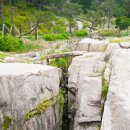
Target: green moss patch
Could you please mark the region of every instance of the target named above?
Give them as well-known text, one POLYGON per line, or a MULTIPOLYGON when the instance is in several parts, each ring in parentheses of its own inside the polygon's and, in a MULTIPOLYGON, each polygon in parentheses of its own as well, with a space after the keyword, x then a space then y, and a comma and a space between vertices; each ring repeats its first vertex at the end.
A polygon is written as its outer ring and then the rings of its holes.
POLYGON ((6 116, 2 126, 3 130, 7 130, 11 125, 12 121, 12 118, 10 116, 6 116))
POLYGON ((4 58, 9 55, 2 53, 0 53, 0 59, 4 58))
POLYGON ((33 118, 34 116, 39 115, 44 112, 51 106, 56 102, 56 97, 54 97, 50 99, 43 99, 39 104, 38 103, 36 107, 25 114, 24 122, 25 121, 26 122, 33 118))

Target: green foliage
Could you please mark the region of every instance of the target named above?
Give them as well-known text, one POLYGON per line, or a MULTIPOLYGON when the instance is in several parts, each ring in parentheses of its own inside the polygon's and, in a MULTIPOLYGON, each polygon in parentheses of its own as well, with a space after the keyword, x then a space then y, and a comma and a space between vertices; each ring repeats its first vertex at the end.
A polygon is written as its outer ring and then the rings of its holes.
POLYGON ((36 107, 36 108, 39 114, 40 113, 41 113, 45 111, 48 107, 52 105, 53 101, 53 99, 44 99, 40 102, 42 103, 39 103, 36 107))
POLYGON ((12 118, 10 116, 6 116, 2 126, 3 130, 7 130, 11 125, 12 121, 12 118))
POLYGON ((102 19, 103 15, 104 15, 102 11, 100 10, 96 11, 88 11, 86 18, 86 20, 91 24, 88 24, 89 32, 90 37, 93 30, 95 30, 93 31, 98 30, 98 26, 100 26, 104 21, 104 19, 102 19))
POLYGON ((0 53, 0 58, 4 58, 9 55, 2 53, 0 53))
POLYGON ((75 32, 75 36, 80 37, 87 36, 88 34, 89 33, 85 30, 76 30, 75 32))
POLYGON ((64 93, 62 89, 60 89, 59 94, 59 107, 60 105, 59 110, 60 115, 62 112, 63 107, 64 103, 64 93))
POLYGON ((125 9, 122 5, 121 7, 115 9, 114 12, 114 16, 118 17, 123 16, 125 16, 127 14, 126 9, 126 7, 125 9))
POLYGON ((15 17, 14 21, 16 25, 16 26, 21 27, 25 25, 26 23, 27 25, 27 17, 26 16, 22 16, 18 15, 19 16, 15 17))
POLYGON ((36 115, 38 115, 44 112, 46 111, 44 110, 48 110, 46 109, 53 105, 56 101, 56 97, 54 97, 50 99, 44 99, 38 104, 37 105, 35 108, 26 113, 24 118, 24 122, 26 122, 30 120, 36 115))
POLYGON ((54 66, 55 67, 61 68, 63 71, 63 72, 67 70, 70 64, 70 57, 66 57, 64 58, 57 58, 53 60, 51 60, 50 65, 54 66))
POLYGON ((0 37, 0 51, 11 52, 26 52, 31 50, 35 50, 36 49, 41 47, 39 45, 25 44, 27 45, 23 44, 23 43, 21 39, 17 38, 7 35, 8 36, 0 37))
POLYGON ((82 13, 83 13, 82 6, 80 4, 76 3, 66 2, 63 7, 62 10, 62 12, 63 16, 64 16, 69 19, 72 19, 76 17, 82 13))
POLYGON ((69 34, 67 33, 63 33, 59 34, 46 34, 44 38, 45 38, 45 40, 49 41, 62 40, 69 39, 69 34))
POLYGON ((109 86, 108 87, 108 82, 107 84, 104 78, 104 74, 103 73, 102 80, 102 91, 101 95, 102 93, 102 98, 106 100, 107 95, 109 86))
POLYGON ((99 34, 102 36, 106 36, 117 37, 118 35, 118 30, 116 29, 110 29, 108 30, 104 30, 99 34))
POLYGON ((34 51, 41 48, 43 46, 36 44, 22 44, 18 50, 15 51, 18 52, 22 52, 20 53, 25 52, 34 51))
POLYGON ((0 51, 9 51, 7 52, 15 51, 19 50, 23 44, 21 40, 10 36, 3 36, 5 37, 0 37, 0 51))
POLYGON ((118 17, 116 20, 116 28, 120 29, 118 30, 123 30, 128 29, 128 28, 130 25, 130 18, 123 16, 122 17, 118 17))

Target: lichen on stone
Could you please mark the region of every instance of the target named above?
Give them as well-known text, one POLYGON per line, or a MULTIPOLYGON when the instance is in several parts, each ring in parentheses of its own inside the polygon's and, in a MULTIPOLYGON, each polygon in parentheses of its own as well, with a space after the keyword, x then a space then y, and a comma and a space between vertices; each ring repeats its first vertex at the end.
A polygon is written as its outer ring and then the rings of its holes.
POLYGON ((7 130, 11 125, 12 121, 12 118, 10 116, 6 116, 2 125, 3 130, 7 130))
POLYGON ((34 116, 39 115, 44 112, 51 106, 54 104, 55 104, 56 100, 56 97, 52 97, 51 99, 46 99, 44 98, 39 104, 38 103, 36 107, 25 114, 24 122, 26 123, 28 121, 34 117, 34 116))

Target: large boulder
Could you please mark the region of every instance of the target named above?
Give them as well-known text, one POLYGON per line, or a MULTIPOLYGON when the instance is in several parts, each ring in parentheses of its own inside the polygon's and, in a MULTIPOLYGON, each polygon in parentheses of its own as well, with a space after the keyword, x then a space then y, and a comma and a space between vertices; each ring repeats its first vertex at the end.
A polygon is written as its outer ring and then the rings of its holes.
POLYGON ((105 50, 109 42, 109 40, 102 40, 87 38, 86 38, 82 40, 77 44, 77 48, 76 49, 80 51, 97 52, 101 52, 105 50))
POLYGON ((130 81, 129 77, 130 75, 130 50, 126 49, 117 49, 115 50, 114 50, 111 57, 112 67, 111 75, 110 80, 109 89, 106 102, 105 104, 103 117, 102 121, 101 130, 130 130, 130 91, 130 81))
POLYGON ((68 86, 69 92, 69 108, 72 115, 74 115, 74 117, 70 116, 71 118, 75 118, 73 119, 69 119, 72 120, 71 127, 73 122, 74 123, 74 127, 71 128, 71 130, 97 130, 99 123, 101 120, 101 101, 102 81, 102 73, 104 69, 105 65, 104 61, 104 57, 103 53, 97 52, 93 52, 91 53, 85 54, 82 56, 77 57, 72 60, 72 63, 70 67, 69 68, 69 82, 68 86))
POLYGON ((58 114, 58 108, 57 99, 59 92, 59 82, 60 72, 57 68, 46 66, 41 65, 25 64, 10 64, 2 63, 4 64, 0 64, 0 130, 2 130, 2 126, 4 129, 8 127, 8 130, 58 130, 58 123, 59 119, 58 114))

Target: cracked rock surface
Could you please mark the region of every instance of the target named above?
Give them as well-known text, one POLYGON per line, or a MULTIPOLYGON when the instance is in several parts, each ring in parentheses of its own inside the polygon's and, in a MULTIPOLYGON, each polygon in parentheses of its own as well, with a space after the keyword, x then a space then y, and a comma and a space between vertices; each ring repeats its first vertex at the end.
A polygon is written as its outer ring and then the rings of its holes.
POLYGON ((77 50, 82 50, 87 52, 82 56, 77 57, 73 58, 72 63, 69 68, 69 82, 68 86, 69 92, 69 107, 71 124, 74 125, 69 129, 74 130, 100 130, 98 129, 105 130, 130 130, 130 73, 130 54, 129 43, 119 43, 121 44, 113 43, 106 43, 107 40, 103 41, 95 40, 86 38, 82 40, 78 45, 77 50), (103 87, 106 87, 106 84, 108 88, 107 92, 105 92, 103 87), (106 93, 105 98, 101 96, 106 93))
POLYGON ((10 117, 12 121, 11 125, 8 130, 58 130, 58 119, 59 121, 58 112, 58 104, 56 103, 52 106, 49 107, 45 113, 42 113, 33 117, 33 118, 26 122, 24 122, 25 116, 25 114, 29 111, 33 109, 44 99, 49 99, 53 97, 54 96, 58 96, 59 90, 59 81, 60 73, 58 69, 57 68, 41 65, 26 64, 12 63, 9 64, 3 63, 1 64, 0 65, 0 130, 2 130, 2 125, 7 116, 9 116, 10 117))

